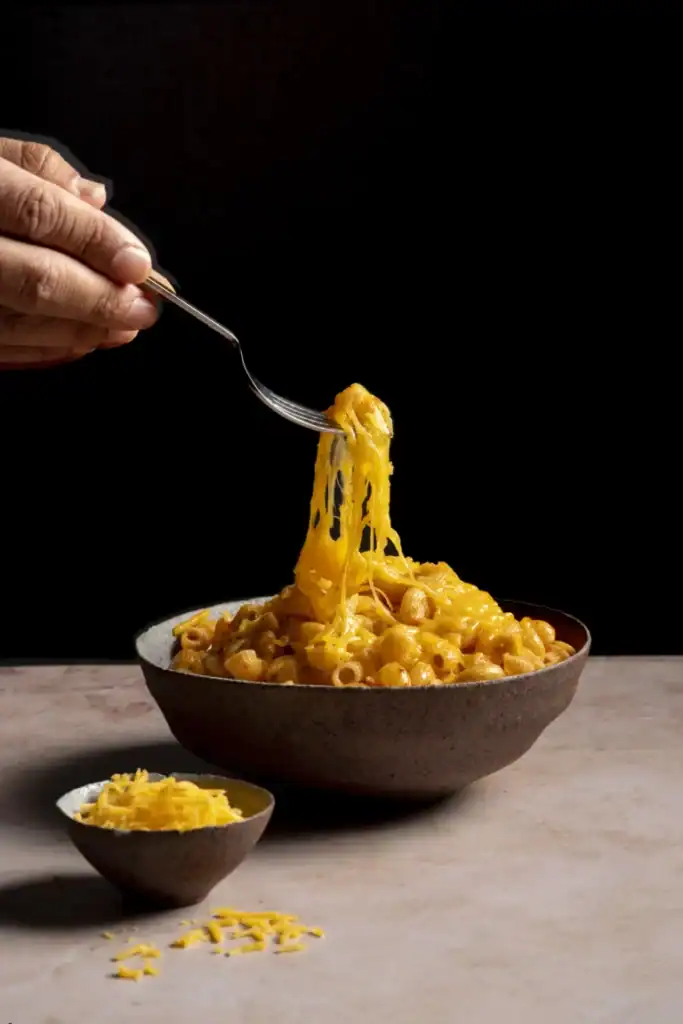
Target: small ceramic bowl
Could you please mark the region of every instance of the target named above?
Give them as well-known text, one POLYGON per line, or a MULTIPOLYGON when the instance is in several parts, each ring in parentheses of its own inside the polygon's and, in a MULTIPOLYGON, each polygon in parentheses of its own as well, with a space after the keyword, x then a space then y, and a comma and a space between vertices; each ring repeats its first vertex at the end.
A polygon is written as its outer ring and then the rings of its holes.
MULTIPOLYGON (((249 682, 183 673, 170 668, 174 646, 173 627, 193 613, 183 614, 150 627, 137 638, 137 651, 148 688, 181 745, 210 764, 247 777, 373 796, 426 799, 448 795, 510 764, 527 752, 546 728, 572 701, 592 643, 587 627, 570 615, 550 608, 505 601, 502 606, 519 618, 526 616, 547 620, 556 628, 558 638, 571 644, 577 652, 567 660, 535 672, 498 680, 442 686, 395 688, 362 688, 249 682)), ((237 610, 241 601, 211 608, 212 614, 237 610)))
MULTIPOLYGON (((266 790, 243 781, 219 776, 173 773, 178 780, 188 780, 204 788, 223 788, 231 804, 242 811, 245 820, 185 831, 147 831, 108 829, 82 823, 73 817, 83 804, 95 801, 108 780, 84 785, 65 794, 57 801, 57 807, 67 819, 68 832, 77 849, 101 875, 125 894, 140 901, 158 906, 179 907, 192 905, 204 899, 216 884, 236 869, 257 843, 269 822, 274 806, 274 796, 266 790)), ((157 781, 165 776, 150 773, 150 781, 157 781)))

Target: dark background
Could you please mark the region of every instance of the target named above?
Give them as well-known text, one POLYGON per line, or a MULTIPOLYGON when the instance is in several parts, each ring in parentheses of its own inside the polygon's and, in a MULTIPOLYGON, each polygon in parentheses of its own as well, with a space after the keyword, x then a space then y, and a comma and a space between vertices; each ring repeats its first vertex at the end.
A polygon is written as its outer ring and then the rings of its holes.
MULTIPOLYGON (((589 622, 598 653, 683 652, 676 593, 680 559, 676 508, 680 319, 671 299, 680 245, 671 196, 679 118, 673 25, 620 10, 598 16, 587 7, 550 17, 536 4, 506 12, 436 1, 246 2, 210 5, 22 6, 2 21, 18 66, 3 58, 0 125, 60 139, 94 174, 114 180, 114 203, 154 245, 160 263, 189 298, 237 331, 258 377, 290 397, 322 409, 346 385, 358 379, 390 404, 395 422, 393 517, 408 553, 422 560, 447 560, 465 578, 494 593, 563 607, 589 622)), ((0 374, 2 569, 0 654, 7 658, 127 658, 133 633, 154 618, 214 601, 274 592, 289 581, 306 528, 316 437, 275 418, 253 399, 226 344, 171 307, 158 325, 125 350, 98 353, 67 369, 0 374)))

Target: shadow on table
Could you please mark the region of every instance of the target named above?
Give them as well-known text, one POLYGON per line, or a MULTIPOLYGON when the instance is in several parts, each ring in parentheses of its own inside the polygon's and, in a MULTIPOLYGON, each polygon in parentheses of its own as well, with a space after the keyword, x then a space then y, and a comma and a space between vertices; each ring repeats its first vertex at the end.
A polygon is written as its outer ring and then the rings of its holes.
MULTIPOLYGON (((31 769, 4 772, 0 780, 0 823, 17 827, 50 829, 67 839, 55 802, 64 792, 86 783, 106 779, 116 772, 133 772, 139 767, 162 773, 179 772, 205 772, 213 769, 171 740, 159 743, 81 752, 70 758, 44 760, 31 769)), ((471 787, 456 796, 427 802, 402 801, 350 796, 323 791, 313 791, 287 785, 263 783, 275 793, 276 807, 272 820, 261 842, 265 844, 296 838, 307 839, 326 833, 382 827, 406 821, 426 820, 449 809, 461 813, 481 798, 481 791, 471 787)))
POLYGON ((119 893, 97 874, 65 874, 39 877, 17 881, 0 888, 0 926, 9 925, 40 930, 66 931, 79 928, 112 927, 125 922, 127 926, 134 928, 136 921, 153 916, 151 912, 124 900, 119 893))

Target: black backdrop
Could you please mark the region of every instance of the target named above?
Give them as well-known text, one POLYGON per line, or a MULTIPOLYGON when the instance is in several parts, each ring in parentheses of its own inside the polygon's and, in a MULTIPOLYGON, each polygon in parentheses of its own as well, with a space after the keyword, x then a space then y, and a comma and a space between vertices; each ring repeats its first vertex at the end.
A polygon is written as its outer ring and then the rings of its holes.
MULTIPOLYGON (((423 560, 447 559, 464 577, 495 593, 565 607, 590 623, 599 652, 683 651, 675 595, 679 557, 675 518, 677 383, 670 354, 681 331, 669 307, 675 239, 668 203, 675 130, 675 56, 671 26, 622 14, 546 16, 530 7, 514 16, 436 0, 282 4, 247 0, 219 5, 24 6, 5 16, 0 126, 58 138, 94 173, 114 180, 114 206, 138 226, 184 294, 238 332, 259 377, 290 396, 321 408, 355 379, 387 400, 395 419, 393 514, 407 552, 423 560), (12 39, 20 62, 9 66, 12 39)), ((272 592, 289 581, 306 525, 316 438, 271 416, 251 397, 225 344, 172 308, 158 325, 125 350, 97 354, 67 369, 0 374, 3 657, 128 658, 133 633, 153 618, 208 602, 272 592)))

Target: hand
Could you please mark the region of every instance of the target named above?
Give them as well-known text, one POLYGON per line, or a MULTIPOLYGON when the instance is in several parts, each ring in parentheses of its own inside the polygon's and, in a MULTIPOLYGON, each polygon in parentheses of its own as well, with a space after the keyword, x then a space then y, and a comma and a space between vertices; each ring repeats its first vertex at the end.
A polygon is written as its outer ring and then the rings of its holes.
POLYGON ((0 138, 0 364, 7 366, 42 366, 75 359, 97 348, 125 344, 158 319, 156 305, 136 286, 145 280, 151 268, 151 256, 141 241, 121 224, 100 210, 107 198, 104 186, 81 178, 76 170, 49 146, 31 142, 0 138))

